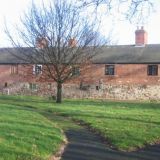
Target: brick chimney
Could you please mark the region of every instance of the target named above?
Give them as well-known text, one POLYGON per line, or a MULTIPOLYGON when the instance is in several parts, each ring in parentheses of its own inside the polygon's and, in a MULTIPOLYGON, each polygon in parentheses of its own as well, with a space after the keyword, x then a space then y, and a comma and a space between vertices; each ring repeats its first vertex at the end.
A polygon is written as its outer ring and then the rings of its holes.
POLYGON ((37 37, 36 40, 36 47, 42 49, 46 48, 48 45, 48 43, 47 38, 39 37, 37 37))
POLYGON ((69 38, 68 46, 71 47, 76 47, 77 43, 76 39, 74 38, 70 39, 69 38))
POLYGON ((143 25, 139 30, 139 27, 137 27, 137 30, 135 32, 135 45, 138 46, 142 46, 146 44, 147 44, 148 38, 148 33, 145 31, 143 25))

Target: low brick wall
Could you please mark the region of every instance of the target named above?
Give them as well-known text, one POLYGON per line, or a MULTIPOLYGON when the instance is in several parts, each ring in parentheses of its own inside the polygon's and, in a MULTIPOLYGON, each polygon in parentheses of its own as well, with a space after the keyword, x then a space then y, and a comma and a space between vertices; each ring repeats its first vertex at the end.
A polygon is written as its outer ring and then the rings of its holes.
MULTIPOLYGON (((87 85, 82 86, 74 84, 64 84, 63 87, 63 93, 62 93, 64 98, 86 98, 105 99, 126 100, 147 100, 160 101, 160 94, 159 89, 160 91, 160 86, 158 85, 130 85, 132 84, 126 85, 113 85, 115 84, 101 85, 97 86, 93 84, 87 85)), ((56 85, 57 84, 53 83, 48 88, 48 84, 42 83, 38 84, 38 88, 34 90, 31 90, 28 83, 23 83, 21 84, 15 85, 9 88, 5 88, 1 90, 3 94, 9 94, 16 95, 14 94, 31 95, 48 96, 48 97, 52 96, 56 96, 56 85)))

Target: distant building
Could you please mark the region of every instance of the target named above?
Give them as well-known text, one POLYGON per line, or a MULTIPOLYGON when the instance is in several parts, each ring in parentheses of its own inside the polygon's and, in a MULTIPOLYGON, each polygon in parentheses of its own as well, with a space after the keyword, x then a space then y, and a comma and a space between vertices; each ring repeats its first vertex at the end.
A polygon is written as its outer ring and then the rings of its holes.
MULTIPOLYGON (((99 50, 99 54, 93 59, 93 63, 84 71, 83 69, 75 68, 75 76, 70 81, 66 82, 63 86, 63 96, 73 98, 102 98, 107 99, 130 100, 160 100, 160 71, 160 44, 147 44, 147 33, 142 26, 135 31, 135 45, 127 45, 107 46, 103 47, 99 50)), ((9 53, 11 50, 16 53, 18 49, 14 48, 0 48, 0 86, 1 92, 8 94, 24 94, 51 95, 56 93, 56 87, 54 81, 43 81, 43 64, 34 65, 36 64, 25 64, 25 63, 9 53), (28 70, 24 69, 24 65, 28 65, 28 70)), ((69 42, 70 45, 75 45, 76 43, 75 39, 69 42)), ((27 52, 31 51, 31 48, 21 48, 27 52)))

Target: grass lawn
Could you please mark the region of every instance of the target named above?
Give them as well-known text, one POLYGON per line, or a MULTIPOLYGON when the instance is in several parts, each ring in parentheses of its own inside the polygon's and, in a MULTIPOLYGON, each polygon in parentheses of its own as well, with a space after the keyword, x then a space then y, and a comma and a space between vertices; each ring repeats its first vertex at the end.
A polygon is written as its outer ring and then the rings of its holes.
MULTIPOLYGON (((7 97, 2 100, 2 96, 0 102, 0 160, 44 160, 49 159, 50 156, 56 152, 62 142, 64 138, 59 128, 54 123, 50 121, 40 114, 36 112, 27 109, 19 99, 19 98, 15 99, 10 98, 12 97, 7 97), (14 99, 15 100, 17 104, 12 103, 14 99)), ((30 99, 30 104, 32 104, 31 100, 30 99)))
MULTIPOLYGON (((133 150, 143 147, 147 144, 154 144, 160 142, 160 103, 134 103, 118 102, 114 102, 90 100, 65 100, 64 103, 60 104, 46 100, 39 99, 32 97, 26 97, 0 96, 0 104, 6 103, 6 99, 9 107, 8 112, 12 107, 9 105, 18 106, 18 112, 24 112, 29 111, 27 112, 31 114, 26 114, 26 116, 33 115, 38 117, 40 116, 41 121, 38 122, 38 124, 43 123, 43 126, 46 120, 48 125, 53 124, 46 119, 44 114, 38 115, 43 112, 58 114, 62 116, 70 117, 76 120, 82 121, 88 125, 93 129, 97 131, 104 137, 110 141, 113 146, 121 150, 133 150)), ((17 114, 17 121, 20 122, 24 120, 22 114, 17 114), (21 118, 20 120, 19 115, 21 118)), ((61 127, 67 129, 68 126, 58 125, 61 127)), ((8 107, 4 107, 1 104, 2 110, 8 107)), ((26 125, 29 125, 29 122, 24 121, 26 125)), ((46 151, 43 152, 43 148, 41 153, 43 155, 46 151)), ((0 144, 4 143, 2 138, 0 144)), ((35 124, 34 128, 39 126, 35 124)), ((44 127, 39 127, 40 130, 44 127)), ((44 137, 48 139, 48 136, 44 137)), ((0 155, 1 153, 1 147, 0 149, 0 155)), ((12 113, 11 111, 7 114, 12 113)), ((53 122, 58 123, 54 120, 53 122)), ((53 150, 53 146, 51 149, 53 150)), ((1 127, 1 120, 0 125, 1 127)), ((44 146, 44 144, 41 145, 44 146)))
POLYGON ((50 106, 51 111, 56 112, 64 116, 72 117, 72 119, 78 120, 83 122, 89 126, 93 129, 97 131, 105 138, 115 147, 120 150, 126 150, 131 151, 144 146, 150 144, 160 143, 160 103, 136 103, 114 102, 108 102, 84 100, 85 101, 79 100, 73 100, 71 101, 67 101, 61 105, 54 104, 50 106))
POLYGON ((45 104, 39 103, 37 106, 32 103, 32 107, 50 112, 56 113, 65 116, 73 118, 71 119, 82 121, 92 128, 98 132, 105 138, 115 147, 120 150, 126 150, 130 151, 139 148, 146 146, 144 145, 159 143, 160 141, 160 103, 136 103, 114 102, 103 101, 89 100, 66 100, 61 104, 51 103, 45 104))

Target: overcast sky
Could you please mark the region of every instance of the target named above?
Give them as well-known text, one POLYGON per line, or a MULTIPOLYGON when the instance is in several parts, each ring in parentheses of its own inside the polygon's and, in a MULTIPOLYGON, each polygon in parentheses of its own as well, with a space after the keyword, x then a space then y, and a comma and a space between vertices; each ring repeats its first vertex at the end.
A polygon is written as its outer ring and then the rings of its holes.
MULTIPOLYGON (((20 16, 23 12, 28 7, 31 0, 0 0, 1 3, 0 8, 0 47, 7 47, 8 45, 5 34, 4 33, 4 18, 6 19, 7 23, 17 23, 20 16)), ((103 35, 107 35, 109 30, 112 28, 113 30, 114 41, 117 41, 117 44, 134 44, 135 38, 135 30, 137 26, 137 24, 130 24, 129 22, 125 21, 120 21, 116 22, 114 19, 114 24, 111 25, 111 19, 108 19, 110 18, 104 16, 101 30, 103 35)), ((148 23, 145 24, 144 27, 148 33, 148 43, 151 44, 160 44, 160 3, 158 3, 155 14, 154 12, 148 19, 148 23)), ((35 0, 37 4, 40 3, 41 0, 35 0)), ((141 25, 143 24, 138 24, 141 25)))

